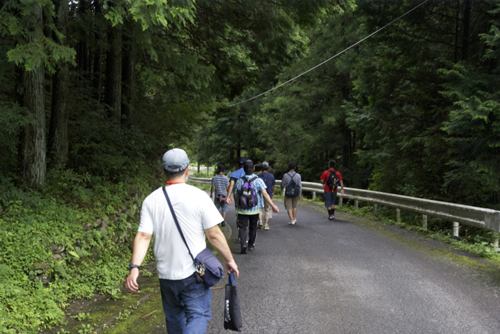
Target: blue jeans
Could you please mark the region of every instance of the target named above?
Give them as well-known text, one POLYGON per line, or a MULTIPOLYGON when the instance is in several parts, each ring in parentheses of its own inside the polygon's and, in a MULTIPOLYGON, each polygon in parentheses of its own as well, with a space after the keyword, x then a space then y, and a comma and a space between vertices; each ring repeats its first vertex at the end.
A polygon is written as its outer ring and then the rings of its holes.
POLYGON ((203 283, 197 284, 194 276, 189 277, 181 280, 174 280, 160 279, 160 285, 164 312, 166 316, 167 333, 190 334, 195 334, 206 333, 206 329, 211 318, 211 306, 212 292, 210 288, 206 288, 203 283))
POLYGON ((335 206, 337 194, 336 192, 324 192, 325 207, 328 209, 329 208, 332 206, 335 206))

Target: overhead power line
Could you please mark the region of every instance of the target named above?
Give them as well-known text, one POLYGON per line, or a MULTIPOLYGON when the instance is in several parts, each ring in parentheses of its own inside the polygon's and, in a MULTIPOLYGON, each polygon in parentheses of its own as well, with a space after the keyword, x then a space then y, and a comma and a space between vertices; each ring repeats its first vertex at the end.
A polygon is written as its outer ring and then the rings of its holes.
POLYGON ((281 87, 295 80, 313 70, 321 66, 352 48, 358 45, 367 39, 371 37, 392 24, 428 2, 430 0, 426 0, 421 3, 405 13, 374 32, 355 43, 350 46, 342 51, 331 57, 322 62, 306 71, 283 83, 270 89, 255 96, 246 100, 235 103, 230 105, 229 107, 237 106, 238 105, 252 100, 264 95, 281 87))

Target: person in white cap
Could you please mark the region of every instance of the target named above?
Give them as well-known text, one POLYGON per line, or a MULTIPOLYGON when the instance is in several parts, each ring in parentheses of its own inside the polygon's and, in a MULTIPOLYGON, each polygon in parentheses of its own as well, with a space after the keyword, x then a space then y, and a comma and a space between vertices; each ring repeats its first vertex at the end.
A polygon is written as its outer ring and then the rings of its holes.
MULTIPOLYGON (((161 187, 149 195, 143 202, 139 228, 134 240, 131 262, 128 268, 130 272, 126 279, 125 286, 129 292, 136 292, 139 288, 137 281, 140 266, 147 252, 152 236, 154 235, 154 253, 160 284, 162 300, 168 333, 205 333, 211 316, 211 308, 212 291, 204 285, 196 282, 195 267, 177 228, 161 187)), ((208 195, 203 191, 185 183, 188 174, 189 160, 185 150, 176 148, 166 152, 162 159, 163 171, 167 178, 166 189, 179 224, 193 257, 206 248, 205 235, 216 250, 225 258, 227 272, 233 271, 238 278, 239 271, 226 240, 218 225, 224 220, 208 195)))

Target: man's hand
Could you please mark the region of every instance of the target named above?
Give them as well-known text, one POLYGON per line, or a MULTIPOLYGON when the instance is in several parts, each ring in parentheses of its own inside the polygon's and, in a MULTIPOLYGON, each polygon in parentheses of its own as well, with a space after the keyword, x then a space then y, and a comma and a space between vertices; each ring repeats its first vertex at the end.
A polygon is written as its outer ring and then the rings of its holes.
POLYGON ((344 195, 344 189, 341 189, 341 194, 344 195))
POLYGON ((238 278, 239 276, 239 272, 238 267, 234 260, 228 261, 226 263, 227 274, 231 274, 230 273, 232 270, 234 272, 236 277, 238 278))
MULTIPOLYGON (((131 262, 129 262, 140 266, 147 252, 152 235, 148 233, 144 232, 137 232, 136 237, 135 235, 131 262)), ((129 273, 127 277, 125 282, 125 286, 128 291, 133 292, 138 291, 139 287, 137 283, 137 279, 139 275, 139 268, 132 268, 129 273)))
POLYGON ((133 268, 130 272, 126 279, 125 283, 125 287, 128 291, 132 293, 137 291, 139 288, 139 284, 138 286, 137 280, 139 273, 139 272, 138 268, 133 268))
POLYGON ((273 212, 278 213, 279 211, 279 209, 276 205, 272 204, 272 206, 273 212))
POLYGON ((232 202, 230 196, 229 197, 228 195, 227 200, 228 205, 231 205, 232 202))

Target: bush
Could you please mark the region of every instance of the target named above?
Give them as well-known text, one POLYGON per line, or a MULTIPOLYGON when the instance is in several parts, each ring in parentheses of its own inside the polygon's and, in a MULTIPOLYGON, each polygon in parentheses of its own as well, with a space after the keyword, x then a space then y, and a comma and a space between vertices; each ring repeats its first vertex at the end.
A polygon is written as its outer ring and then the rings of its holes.
MULTIPOLYGON (((0 177, 0 181, 8 196, 2 193, 0 200, 0 333, 34 333, 40 328, 47 328, 64 323, 64 305, 68 300, 76 298, 89 298, 98 293, 118 297, 123 279, 127 273, 125 264, 129 262, 132 241, 137 229, 139 208, 144 197, 151 190, 151 174, 147 172, 132 178, 125 182, 115 183, 60 168, 49 171, 47 187, 43 192, 25 191, 16 188, 8 177, 0 177)), ((152 258, 149 253, 147 260, 152 258)))

